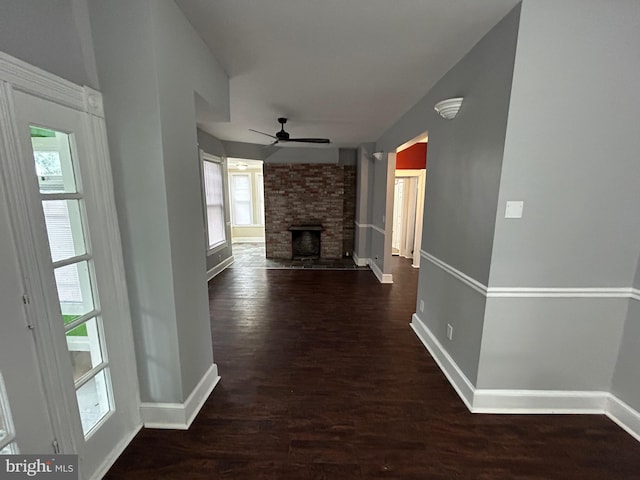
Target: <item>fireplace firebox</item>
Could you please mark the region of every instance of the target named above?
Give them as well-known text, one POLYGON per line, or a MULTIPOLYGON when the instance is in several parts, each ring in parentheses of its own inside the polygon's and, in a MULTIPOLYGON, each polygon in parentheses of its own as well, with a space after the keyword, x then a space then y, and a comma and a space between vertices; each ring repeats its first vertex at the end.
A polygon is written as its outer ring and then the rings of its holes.
POLYGON ((323 229, 322 225, 316 224, 305 224, 303 225, 291 225, 289 229, 292 235, 292 259, 296 260, 313 259, 318 259, 321 255, 321 233, 323 229))

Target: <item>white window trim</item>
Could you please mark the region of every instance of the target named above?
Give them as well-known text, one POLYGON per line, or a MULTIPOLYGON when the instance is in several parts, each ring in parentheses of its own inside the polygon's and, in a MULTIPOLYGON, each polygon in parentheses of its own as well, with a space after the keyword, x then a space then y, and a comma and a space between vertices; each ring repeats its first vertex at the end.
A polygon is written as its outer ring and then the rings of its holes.
POLYGON ((209 154, 200 149, 200 160, 201 182, 204 222, 205 227, 206 249, 206 255, 209 256, 218 252, 229 246, 229 223, 227 216, 227 206, 226 204, 228 196, 224 179, 226 175, 226 162, 224 158, 209 154), (204 161, 220 164, 222 169, 223 207, 223 212, 225 231, 225 239, 214 245, 210 245, 209 239, 206 194, 204 179, 204 161))

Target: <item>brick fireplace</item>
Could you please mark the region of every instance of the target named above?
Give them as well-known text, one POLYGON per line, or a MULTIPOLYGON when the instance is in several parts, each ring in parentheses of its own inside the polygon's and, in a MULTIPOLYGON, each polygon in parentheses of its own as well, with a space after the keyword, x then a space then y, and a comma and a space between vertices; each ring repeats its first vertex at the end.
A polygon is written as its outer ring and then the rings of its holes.
POLYGON ((294 257, 291 227, 305 225, 320 226, 321 239, 319 257, 326 259, 337 259, 352 253, 354 242, 354 230, 356 183, 355 166, 335 164, 264 164, 265 223, 266 251, 267 258, 282 259, 290 259, 294 257))

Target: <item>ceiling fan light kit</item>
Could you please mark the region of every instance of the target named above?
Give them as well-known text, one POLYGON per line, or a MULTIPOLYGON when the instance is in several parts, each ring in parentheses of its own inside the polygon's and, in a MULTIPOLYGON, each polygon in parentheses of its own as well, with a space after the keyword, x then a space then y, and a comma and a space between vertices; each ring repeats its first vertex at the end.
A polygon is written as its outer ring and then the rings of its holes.
POLYGON ((273 145, 280 143, 291 142, 307 143, 322 144, 327 144, 331 143, 329 139, 323 138, 291 138, 289 133, 284 130, 284 126, 287 122, 287 118, 281 117, 277 119, 281 125, 281 129, 273 135, 253 129, 248 130, 265 135, 276 140, 270 144, 273 145))
POLYGON ((450 120, 455 118, 461 106, 463 101, 463 97, 456 97, 443 100, 439 102, 434 106, 434 110, 442 117, 446 119, 450 120))

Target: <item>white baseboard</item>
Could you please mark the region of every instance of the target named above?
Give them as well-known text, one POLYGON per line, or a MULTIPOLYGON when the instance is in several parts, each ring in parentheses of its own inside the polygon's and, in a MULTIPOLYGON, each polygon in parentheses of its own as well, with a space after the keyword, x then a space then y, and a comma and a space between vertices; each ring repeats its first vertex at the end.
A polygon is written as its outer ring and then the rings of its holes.
POLYGON ((391 284, 393 283, 393 279, 392 274, 384 274, 380 269, 375 263, 375 262, 370 261, 369 264, 371 269, 378 279, 380 283, 387 284, 391 284))
POLYGON ((232 242, 232 244, 243 243, 265 243, 265 237, 233 237, 232 242))
POLYGON ((91 480, 101 480, 106 475, 109 470, 142 428, 142 423, 133 429, 129 434, 124 437, 108 455, 106 455, 104 461, 90 477, 91 480))
POLYGON ((415 312, 412 317, 411 327, 438 365, 469 410, 472 411, 472 404, 475 390, 472 384, 456 363, 443 347, 427 326, 422 321, 415 312))
POLYGON ((413 314, 410 326, 424 345, 471 413, 512 414, 604 414, 640 442, 640 413, 609 392, 601 391, 520 390, 500 389, 476 389, 437 339, 417 314, 413 314))
POLYGON ((640 413, 613 395, 610 395, 605 414, 613 421, 638 441, 640 441, 640 413))
POLYGON ((227 258, 214 267, 207 271, 207 280, 209 281, 228 267, 233 263, 235 259, 233 255, 227 258))
POLYGON ((352 256, 354 263, 358 266, 359 266, 363 267, 368 265, 372 262, 370 258, 360 258, 355 251, 354 253, 353 251, 352 256))
POLYGON ((145 402, 141 403, 140 408, 141 417, 145 428, 172 429, 187 430, 191 424, 220 379, 216 364, 212 364, 199 382, 184 403, 157 403, 145 402))
POLYGON ((472 413, 523 414, 603 414, 610 394, 602 391, 574 391, 538 390, 475 389, 472 409, 472 413))

